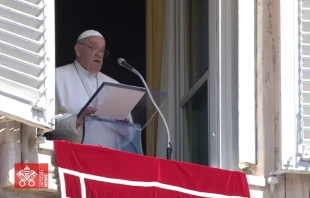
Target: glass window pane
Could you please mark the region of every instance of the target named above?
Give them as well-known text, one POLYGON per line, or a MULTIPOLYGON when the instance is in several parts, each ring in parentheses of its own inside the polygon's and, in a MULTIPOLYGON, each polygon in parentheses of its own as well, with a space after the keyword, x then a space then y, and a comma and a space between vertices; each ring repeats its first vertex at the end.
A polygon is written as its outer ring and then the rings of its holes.
POLYGON ((209 15, 208 8, 209 0, 190 0, 189 3, 189 44, 189 77, 190 87, 192 87, 202 75, 206 72, 208 68, 209 55, 209 26, 208 28, 209 15))
POLYGON ((208 85, 206 81, 204 84, 198 91, 185 107, 186 115, 186 122, 184 122, 188 124, 187 136, 184 140, 184 144, 188 151, 184 151, 188 154, 185 160, 190 162, 204 165, 208 165, 208 106, 208 85))

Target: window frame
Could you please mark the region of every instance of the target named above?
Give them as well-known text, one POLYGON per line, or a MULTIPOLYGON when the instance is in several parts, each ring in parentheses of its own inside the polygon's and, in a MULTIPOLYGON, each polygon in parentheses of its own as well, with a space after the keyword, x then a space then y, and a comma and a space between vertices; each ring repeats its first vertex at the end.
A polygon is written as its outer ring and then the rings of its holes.
POLYGON ((245 168, 257 164, 257 160, 256 121, 256 55, 256 22, 256 11, 255 0, 239 0, 238 17, 238 91, 238 132, 239 160, 239 168, 245 168))
MULTIPOLYGON (((205 71, 203 75, 195 82, 191 88, 189 88, 189 77, 188 75, 184 78, 183 85, 186 88, 180 102, 180 106, 182 109, 183 117, 185 118, 183 122, 183 135, 188 134, 188 121, 186 118, 186 106, 191 100, 198 91, 203 85, 204 83, 208 81, 208 95, 210 95, 210 89, 215 90, 219 90, 215 86, 217 85, 216 81, 217 75, 209 75, 210 70, 217 73, 216 68, 218 68, 217 62, 218 52, 217 45, 218 47, 218 41, 216 33, 217 32, 216 28, 218 27, 214 23, 215 18, 217 14, 216 11, 218 9, 214 9, 214 6, 218 7, 217 3, 211 2, 208 9, 212 12, 209 16, 211 16, 209 20, 209 28, 211 25, 213 31, 209 31, 209 40, 214 42, 209 42, 208 49, 215 49, 210 51, 209 56, 213 55, 214 58, 210 59, 209 67, 207 71, 205 71)), ((210 110, 209 115, 208 124, 209 138, 208 142, 212 144, 209 147, 208 153, 210 166, 218 166, 218 151, 217 146, 218 136, 212 136, 216 138, 214 142, 209 140, 213 137, 210 136, 210 131, 217 131, 216 126, 217 128, 217 115, 216 107, 211 101, 218 101, 218 94, 212 94, 211 98, 208 101, 208 105, 210 110), (216 116, 212 116, 213 122, 210 122, 211 116, 212 114, 216 116)), ((182 68, 187 71, 186 74, 190 73, 189 72, 189 68, 182 68)), ((182 141, 181 144, 185 144, 182 141)))

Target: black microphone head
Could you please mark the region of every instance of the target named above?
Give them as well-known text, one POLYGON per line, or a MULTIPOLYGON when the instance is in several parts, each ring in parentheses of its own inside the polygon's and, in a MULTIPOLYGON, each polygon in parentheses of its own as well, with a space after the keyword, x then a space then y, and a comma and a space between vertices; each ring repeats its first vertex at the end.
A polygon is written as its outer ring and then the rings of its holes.
POLYGON ((120 58, 118 60, 118 64, 122 66, 124 66, 123 63, 125 60, 126 59, 120 58))
POLYGON ((136 70, 128 63, 127 63, 125 59, 121 58, 118 59, 118 64, 123 67, 124 67, 129 70, 132 71, 136 70))

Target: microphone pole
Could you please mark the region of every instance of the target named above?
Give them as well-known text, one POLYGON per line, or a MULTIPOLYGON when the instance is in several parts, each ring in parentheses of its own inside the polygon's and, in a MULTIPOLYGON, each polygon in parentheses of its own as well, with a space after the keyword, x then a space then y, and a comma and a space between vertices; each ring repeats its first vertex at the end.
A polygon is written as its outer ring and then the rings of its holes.
POLYGON ((172 147, 170 139, 170 133, 168 125, 161 111, 154 100, 152 95, 149 89, 147 84, 141 74, 128 63, 127 62, 125 59, 121 58, 118 59, 118 64, 123 67, 124 67, 134 73, 140 78, 144 85, 151 100, 153 104, 159 113, 162 118, 163 121, 165 125, 167 133, 167 140, 168 138, 167 147, 167 159, 170 160, 171 158, 172 151, 172 147))

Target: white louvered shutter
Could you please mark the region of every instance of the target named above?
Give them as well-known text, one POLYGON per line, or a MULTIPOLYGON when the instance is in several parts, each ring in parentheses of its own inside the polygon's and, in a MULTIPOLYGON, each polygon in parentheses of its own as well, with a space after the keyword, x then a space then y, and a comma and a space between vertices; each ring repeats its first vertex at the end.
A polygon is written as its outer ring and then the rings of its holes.
POLYGON ((299 44, 300 48, 299 53, 300 76, 299 77, 300 81, 299 85, 300 95, 299 93, 300 102, 299 109, 300 107, 299 124, 298 129, 299 133, 300 141, 297 141, 301 144, 302 154, 302 159, 306 160, 310 160, 310 152, 309 154, 310 148, 310 0, 299 0, 299 33, 300 31, 299 38, 299 44))
POLYGON ((0 0, 0 116, 3 116, 32 125, 45 130, 49 130, 53 129, 52 119, 55 115, 55 27, 54 0, 0 0))

